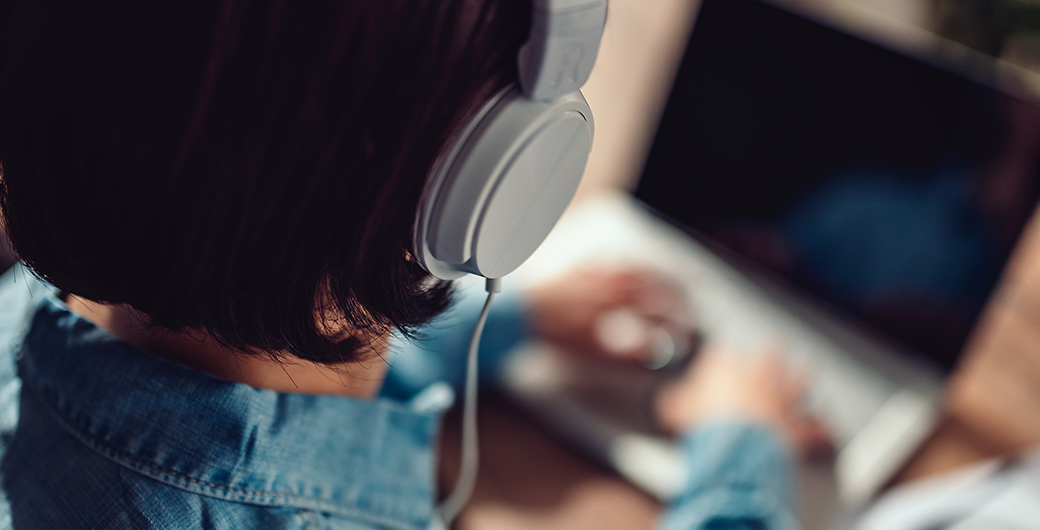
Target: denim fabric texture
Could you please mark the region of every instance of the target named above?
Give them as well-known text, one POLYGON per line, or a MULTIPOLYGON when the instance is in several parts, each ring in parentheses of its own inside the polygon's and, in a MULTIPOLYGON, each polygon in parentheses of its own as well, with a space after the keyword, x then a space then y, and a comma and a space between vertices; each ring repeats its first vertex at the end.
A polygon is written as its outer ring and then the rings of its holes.
POLYGON ((68 311, 53 289, 18 267, 0 279, 0 401, 2 438, 0 526, 19 529, 352 528, 426 528, 433 509, 435 443, 439 420, 436 413, 417 413, 390 399, 363 401, 339 397, 278 393, 220 380, 140 351, 68 311))
POLYGON ((682 494, 675 498, 658 525, 664 530, 707 529, 730 530, 796 530, 799 526, 795 513, 796 499, 792 477, 791 458, 788 451, 772 432, 760 427, 734 421, 719 421, 698 427, 682 438, 680 443, 687 460, 689 478, 682 494))
MULTIPOLYGON (((397 340, 384 396, 372 401, 273 392, 222 380, 145 353, 68 311, 54 289, 18 265, 0 278, 0 529, 290 529, 427 528, 434 509, 435 449, 440 414, 451 398, 436 407, 406 405, 441 379, 460 382, 464 347, 482 292, 462 300, 455 309, 433 324, 422 345, 397 340)), ((687 488, 662 519, 664 528, 763 528, 786 530, 793 527, 787 455, 771 433, 741 424, 718 424, 693 431, 682 441, 693 473, 687 488)), ((526 331, 523 302, 508 295, 494 309, 482 348, 490 376, 506 351, 523 339, 526 331)))
MULTIPOLYGON (((466 357, 472 329, 485 300, 486 293, 482 283, 457 281, 457 297, 454 306, 422 329, 419 343, 411 342, 395 336, 390 342, 391 368, 381 394, 402 401, 407 401, 434 384, 446 382, 456 393, 461 392, 464 383, 466 357)), ((497 294, 491 307, 481 340, 479 369, 481 384, 495 385, 509 353, 529 337, 530 327, 526 317, 529 311, 527 302, 507 285, 503 291, 497 294)))

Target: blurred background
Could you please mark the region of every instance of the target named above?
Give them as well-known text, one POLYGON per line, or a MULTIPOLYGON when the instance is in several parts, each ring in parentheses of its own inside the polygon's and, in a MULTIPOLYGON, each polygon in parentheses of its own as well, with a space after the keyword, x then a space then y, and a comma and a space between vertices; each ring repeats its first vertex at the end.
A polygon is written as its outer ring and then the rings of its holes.
MULTIPOLYGON (((578 197, 579 201, 590 193, 603 188, 632 188, 646 154, 699 5, 698 0, 611 0, 611 11, 596 68, 583 91, 595 111, 597 130, 590 165, 578 197)), ((783 3, 826 11, 838 7, 843 24, 859 26, 858 18, 891 18, 888 28, 898 34, 900 26, 916 28, 939 35, 967 47, 1040 74, 1040 0, 790 0, 783 3)), ((867 33, 878 30, 877 25, 867 28, 867 33)))
POLYGON ((853 0, 858 3, 886 14, 906 21, 972 48, 1022 66, 1035 69, 1040 63, 1040 3, 1034 0, 853 0))
POLYGON ((1033 0, 922 0, 872 2, 863 0, 867 3, 878 3, 881 9, 894 8, 913 9, 914 22, 945 37, 993 56, 1024 67, 1034 69, 1040 68, 1040 2, 1033 0))

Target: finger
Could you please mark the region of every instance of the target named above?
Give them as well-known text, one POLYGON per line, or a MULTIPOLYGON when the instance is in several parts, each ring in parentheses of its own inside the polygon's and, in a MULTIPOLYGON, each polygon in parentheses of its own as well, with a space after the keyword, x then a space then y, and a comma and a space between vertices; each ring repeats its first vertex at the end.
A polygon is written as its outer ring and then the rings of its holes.
POLYGON ((656 281, 644 287, 640 292, 636 302, 640 310, 648 315, 664 316, 671 315, 679 311, 686 311, 689 307, 683 291, 672 284, 656 281))
POLYGON ((790 348, 788 341, 784 338, 779 336, 772 336, 765 341, 765 344, 762 350, 765 355, 781 360, 785 357, 790 348))
POLYGON ((769 341, 762 351, 762 370, 766 371, 773 380, 780 385, 780 389, 790 398, 796 399, 804 392, 806 385, 805 378, 800 370, 794 369, 788 361, 787 354, 788 349, 785 342, 780 339, 774 338, 769 341))
POLYGON ((674 284, 659 273, 648 270, 638 269, 627 269, 607 274, 606 281, 617 294, 624 297, 631 302, 649 302, 652 306, 655 301, 664 301, 670 303, 674 301, 679 291, 674 284))
POLYGON ((797 443, 799 447, 800 454, 804 457, 809 458, 825 458, 833 456, 835 451, 832 437, 826 428, 820 423, 813 418, 805 417, 800 420, 797 430, 797 443))
POLYGON ((683 289, 658 274, 649 271, 632 269, 605 274, 598 283, 607 287, 595 294, 603 308, 625 307, 636 312, 656 325, 679 329, 686 333, 693 332, 693 312, 683 289))
POLYGON ((807 391, 809 385, 808 380, 802 371, 787 368, 787 375, 784 389, 785 393, 792 402, 798 402, 807 391))
POLYGON ((626 308, 605 311, 596 321, 594 331, 595 339, 601 349, 610 356, 620 358, 641 359, 650 358, 650 344, 651 324, 636 313, 626 308))
POLYGON ((654 405, 656 417, 659 425, 668 433, 674 434, 682 429, 681 412, 680 408, 682 395, 680 387, 676 384, 669 384, 659 390, 654 405))
POLYGON ((787 384, 788 375, 786 366, 778 350, 768 347, 751 359, 752 368, 758 375, 761 378, 780 388, 785 388, 787 384))

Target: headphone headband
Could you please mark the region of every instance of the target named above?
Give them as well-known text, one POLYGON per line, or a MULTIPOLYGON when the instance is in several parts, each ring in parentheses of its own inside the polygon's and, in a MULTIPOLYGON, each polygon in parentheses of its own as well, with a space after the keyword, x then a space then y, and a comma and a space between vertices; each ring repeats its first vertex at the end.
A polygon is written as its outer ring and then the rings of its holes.
POLYGON ((588 79, 596 59, 606 18, 607 0, 533 0, 532 26, 528 39, 519 52, 518 61, 520 84, 525 94, 532 99, 546 101, 578 90, 588 79))

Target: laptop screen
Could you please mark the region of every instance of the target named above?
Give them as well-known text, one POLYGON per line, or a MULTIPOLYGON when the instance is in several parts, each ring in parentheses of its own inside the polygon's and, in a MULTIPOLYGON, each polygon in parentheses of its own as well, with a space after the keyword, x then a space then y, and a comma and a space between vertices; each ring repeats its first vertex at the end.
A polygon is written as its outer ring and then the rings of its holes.
POLYGON ((723 254, 791 284, 832 308, 951 368, 996 283, 1020 232, 1031 216, 1040 190, 1040 108, 967 79, 755 0, 704 0, 636 194, 643 202, 723 254))

